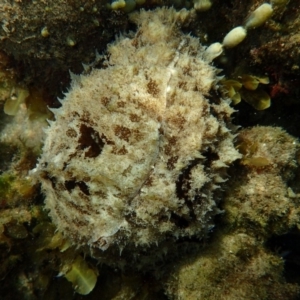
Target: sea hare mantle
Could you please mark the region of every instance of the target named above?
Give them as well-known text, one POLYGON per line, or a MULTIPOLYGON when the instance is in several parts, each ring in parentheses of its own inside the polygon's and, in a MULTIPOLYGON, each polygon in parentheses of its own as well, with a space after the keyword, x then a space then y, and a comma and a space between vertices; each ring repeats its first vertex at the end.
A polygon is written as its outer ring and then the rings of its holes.
POLYGON ((39 179, 46 198, 45 203, 51 217, 58 229, 76 245, 87 245, 105 250, 111 247, 130 247, 136 249, 158 243, 164 240, 176 240, 183 237, 204 237, 213 226, 213 217, 219 212, 217 191, 221 183, 225 181, 227 167, 240 156, 233 145, 234 135, 230 121, 233 110, 229 104, 229 100, 217 96, 218 71, 205 56, 205 49, 196 38, 182 33, 179 26, 186 11, 177 12, 173 9, 160 8, 154 11, 142 11, 131 16, 138 26, 136 34, 131 37, 121 37, 108 47, 108 56, 103 69, 93 69, 90 74, 75 79, 60 108, 54 110, 56 120, 47 128, 43 152, 34 173, 39 179))

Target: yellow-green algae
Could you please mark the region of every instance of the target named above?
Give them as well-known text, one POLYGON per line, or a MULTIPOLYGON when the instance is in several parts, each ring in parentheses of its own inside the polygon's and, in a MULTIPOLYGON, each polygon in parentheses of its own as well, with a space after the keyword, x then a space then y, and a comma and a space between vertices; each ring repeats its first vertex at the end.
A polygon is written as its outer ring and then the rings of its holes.
POLYGON ((65 272, 64 277, 65 275, 66 279, 72 283, 74 288, 76 292, 80 294, 85 295, 89 294, 94 288, 97 281, 97 275, 98 275, 96 270, 90 267, 80 255, 78 255, 73 262, 69 267, 69 270, 65 272))
POLYGON ((269 108, 271 104, 271 100, 269 95, 263 89, 259 84, 268 84, 269 82, 268 77, 259 77, 251 75, 242 75, 235 80, 231 79, 225 79, 221 81, 223 88, 227 94, 229 98, 231 98, 234 105, 238 104, 242 99, 245 101, 257 110, 263 110, 269 108))

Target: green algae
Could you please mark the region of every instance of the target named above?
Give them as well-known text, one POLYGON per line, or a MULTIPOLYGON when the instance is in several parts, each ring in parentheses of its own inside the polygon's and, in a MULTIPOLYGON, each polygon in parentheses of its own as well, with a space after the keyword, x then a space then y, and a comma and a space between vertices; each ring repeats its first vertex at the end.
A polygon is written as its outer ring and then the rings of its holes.
POLYGON ((77 256, 74 261, 71 265, 69 271, 65 273, 65 275, 66 279, 72 283, 74 288, 76 292, 82 295, 86 295, 90 293, 94 288, 96 284, 97 280, 97 272, 89 266, 81 256, 77 256))

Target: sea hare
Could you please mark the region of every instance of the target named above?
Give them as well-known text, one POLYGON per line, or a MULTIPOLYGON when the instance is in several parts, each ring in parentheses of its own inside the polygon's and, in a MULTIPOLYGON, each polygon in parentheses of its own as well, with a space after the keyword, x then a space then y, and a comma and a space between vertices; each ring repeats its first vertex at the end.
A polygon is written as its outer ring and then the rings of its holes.
POLYGON ((103 69, 94 69, 87 75, 82 75, 74 80, 59 109, 54 109, 55 119, 45 131, 46 136, 42 154, 34 172, 41 182, 47 210, 58 229, 76 245, 86 245, 104 250, 115 247, 137 250, 164 242, 190 237, 201 238, 209 232, 214 224, 213 217, 220 212, 218 207, 220 184, 226 180, 226 168, 241 155, 234 149, 231 119, 232 110, 227 99, 222 99, 218 92, 218 70, 211 63, 198 39, 181 32, 180 25, 187 15, 186 11, 177 12, 173 9, 161 8, 154 11, 143 11, 133 14, 131 18, 138 26, 137 33, 120 38, 108 47, 108 53, 103 69))

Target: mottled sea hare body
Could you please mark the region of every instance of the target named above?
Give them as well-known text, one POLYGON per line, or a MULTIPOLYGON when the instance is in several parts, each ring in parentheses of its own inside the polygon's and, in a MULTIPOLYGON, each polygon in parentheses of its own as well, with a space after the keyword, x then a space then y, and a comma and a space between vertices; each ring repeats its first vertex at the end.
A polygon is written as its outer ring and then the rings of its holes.
POLYGON ((73 81, 71 88, 62 102, 62 107, 55 111, 55 119, 46 131, 46 137, 42 155, 36 169, 46 196, 46 207, 58 229, 76 245, 86 245, 104 250, 113 247, 139 249, 160 243, 165 240, 176 240, 183 237, 204 237, 213 226, 213 217, 219 212, 216 192, 226 176, 226 168, 241 155, 233 147, 232 125, 230 121, 233 110, 227 101, 217 96, 218 71, 205 58, 205 49, 196 38, 182 33, 178 25, 184 12, 177 12, 173 9, 162 8, 154 11, 142 11, 132 16, 139 28, 133 37, 121 37, 109 47, 106 68, 92 70, 89 75, 83 75, 73 81), (210 96, 212 89, 214 96, 210 96))

